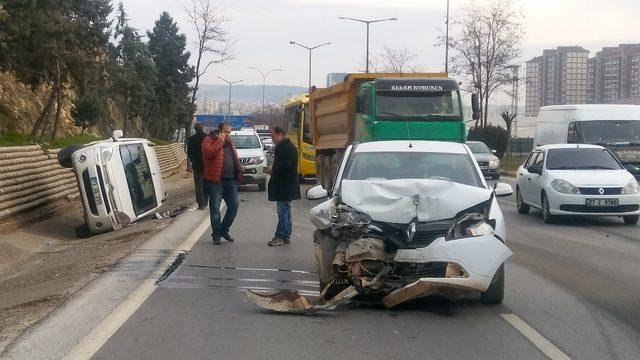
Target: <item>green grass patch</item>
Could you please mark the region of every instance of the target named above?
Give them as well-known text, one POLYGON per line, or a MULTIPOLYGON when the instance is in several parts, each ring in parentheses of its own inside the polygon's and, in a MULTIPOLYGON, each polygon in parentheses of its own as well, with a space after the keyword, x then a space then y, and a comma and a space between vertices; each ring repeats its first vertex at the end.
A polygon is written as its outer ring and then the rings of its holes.
POLYGON ((527 157, 510 157, 506 156, 502 159, 501 160, 500 165, 501 169, 509 171, 516 171, 526 158, 527 157))
POLYGON ((29 145, 34 143, 29 142, 27 134, 13 133, 14 132, 4 135, 0 135, 0 147, 18 146, 25 145, 29 145))
MULTIPOLYGON (((104 138, 95 135, 87 134, 78 134, 70 137, 59 138, 52 142, 43 144, 43 148, 49 148, 53 149, 58 148, 63 148, 70 145, 77 144, 86 144, 94 141, 103 140, 104 138)), ((5 135, 0 135, 0 147, 20 146, 37 144, 37 142, 30 141, 27 134, 15 133, 8 133, 5 135)))
POLYGON ((154 143, 156 145, 160 146, 164 145, 168 145, 172 143, 172 142, 155 138, 153 138, 149 140, 154 143))

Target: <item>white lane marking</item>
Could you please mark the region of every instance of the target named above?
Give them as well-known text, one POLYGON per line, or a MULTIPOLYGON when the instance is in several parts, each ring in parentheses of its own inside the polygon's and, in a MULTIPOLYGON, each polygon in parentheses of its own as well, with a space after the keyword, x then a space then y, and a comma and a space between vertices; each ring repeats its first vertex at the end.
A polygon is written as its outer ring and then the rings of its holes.
POLYGON ((150 277, 144 280, 142 284, 95 328, 79 343, 78 343, 64 359, 90 359, 108 340, 137 310, 155 290, 157 287, 156 282, 162 276, 164 272, 173 262, 178 255, 183 252, 189 251, 204 234, 210 225, 208 216, 178 247, 150 277))
POLYGON ((500 316, 523 335, 534 345, 549 358, 553 360, 570 360, 571 358, 559 349, 518 316, 514 314, 501 314, 500 316))
POLYGON ((503 203, 508 204, 513 206, 517 206, 517 203, 512 202, 504 200, 497 200, 501 203, 503 203))

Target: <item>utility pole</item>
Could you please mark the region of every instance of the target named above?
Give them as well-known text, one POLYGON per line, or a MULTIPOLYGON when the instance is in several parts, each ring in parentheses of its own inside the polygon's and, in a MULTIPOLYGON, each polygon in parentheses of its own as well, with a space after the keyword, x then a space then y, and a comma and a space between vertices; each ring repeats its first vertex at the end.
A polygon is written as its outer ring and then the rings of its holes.
POLYGON ((231 89, 233 84, 239 83, 243 81, 244 80, 230 81, 229 81, 219 76, 218 77, 219 79, 225 82, 229 85, 228 100, 228 117, 227 122, 231 123, 231 89))
POLYGON ((265 97, 266 79, 269 74, 273 72, 280 71, 284 71, 281 69, 271 69, 266 72, 264 72, 258 68, 254 67, 249 67, 248 69, 254 70, 260 73, 263 79, 262 92, 262 112, 264 115, 265 111, 265 97))
POLYGON ((369 52, 370 35, 369 37, 370 31, 370 24, 379 22, 390 21, 395 21, 398 19, 394 17, 392 18, 370 20, 366 20, 348 17, 339 17, 339 19, 344 20, 349 20, 359 22, 366 24, 366 68, 365 73, 369 73, 369 56, 370 50, 369 52))
POLYGON ((312 65, 311 67, 312 61, 312 50, 316 49, 323 46, 332 44, 330 43, 332 42, 328 42, 311 47, 303 45, 294 41, 292 41, 288 42, 292 45, 297 45, 308 50, 309 52, 309 61, 308 59, 309 65, 308 84, 309 92, 311 92, 311 85, 312 65))
POLYGON ((512 111, 515 117, 514 120, 514 133, 513 137, 517 139, 518 127, 518 114, 519 92, 519 65, 512 65, 508 67, 510 67, 512 71, 512 111))
POLYGON ((448 56, 449 48, 449 18, 450 0, 447 0, 446 11, 446 34, 445 55, 445 73, 448 73, 448 68, 449 54, 448 56))

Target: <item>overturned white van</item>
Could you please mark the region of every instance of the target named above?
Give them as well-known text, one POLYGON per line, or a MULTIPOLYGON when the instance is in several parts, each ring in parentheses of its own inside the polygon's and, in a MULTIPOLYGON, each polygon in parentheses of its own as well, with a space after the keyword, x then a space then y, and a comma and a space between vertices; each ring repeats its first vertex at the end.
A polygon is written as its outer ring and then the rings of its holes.
POLYGON ((74 169, 84 210, 84 218, 89 231, 94 234, 117 230, 154 212, 160 207, 167 197, 153 143, 146 139, 136 138, 122 138, 122 131, 116 130, 111 139, 95 142, 82 146, 73 145, 58 152, 58 160, 61 166, 74 169))

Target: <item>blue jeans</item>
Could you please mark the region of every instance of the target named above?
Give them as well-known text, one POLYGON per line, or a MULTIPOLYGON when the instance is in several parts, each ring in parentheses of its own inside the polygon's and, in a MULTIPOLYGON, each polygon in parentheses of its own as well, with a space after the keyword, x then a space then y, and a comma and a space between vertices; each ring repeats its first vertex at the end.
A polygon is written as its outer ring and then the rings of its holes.
POLYGON ((276 230, 275 236, 282 239, 290 239, 292 231, 291 201, 277 201, 277 208, 278 222, 276 230))
POLYGON ((236 180, 223 180, 218 184, 207 181, 206 186, 209 196, 210 220, 214 238, 227 234, 237 214, 239 204, 238 195, 238 188, 236 180), (227 209, 224 218, 221 220, 220 206, 223 199, 225 201, 227 209))

